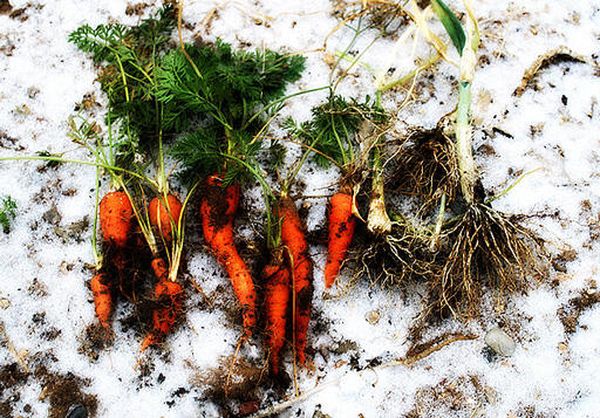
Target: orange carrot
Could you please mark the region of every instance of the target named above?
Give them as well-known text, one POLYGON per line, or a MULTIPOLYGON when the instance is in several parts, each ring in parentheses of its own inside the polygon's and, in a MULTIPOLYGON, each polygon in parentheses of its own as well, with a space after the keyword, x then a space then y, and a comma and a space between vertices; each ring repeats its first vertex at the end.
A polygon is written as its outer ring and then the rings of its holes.
POLYGON ((279 200, 277 210, 278 215, 281 220, 281 236, 283 244, 287 247, 290 257, 290 264, 293 268, 292 280, 294 289, 296 310, 293 314, 295 319, 295 326, 294 330, 296 358, 301 365, 305 364, 306 357, 305 353, 310 316, 313 290, 312 278, 313 270, 313 265, 308 252, 308 245, 306 239, 305 227, 299 215, 294 202, 291 198, 284 196, 279 200))
POLYGON ((234 292, 242 307, 243 325, 245 334, 250 337, 256 322, 256 292, 250 271, 239 254, 235 245, 233 231, 234 216, 239 204, 240 188, 238 184, 233 184, 224 188, 222 186, 222 181, 218 175, 208 176, 205 187, 205 192, 201 200, 200 210, 204 238, 219 263, 223 266, 231 280, 234 292))
POLYGON ((270 365, 272 376, 279 376, 280 358, 280 354, 285 342, 287 311, 288 307, 290 286, 289 279, 289 269, 283 264, 282 256, 280 261, 273 261, 264 268, 262 274, 265 284, 265 303, 267 326, 268 345, 270 349, 270 365))
POLYGON ((90 284, 94 299, 95 309, 96 315, 101 325, 106 329, 110 328, 110 319, 113 310, 112 289, 112 284, 107 274, 103 273, 97 273, 91 280, 90 284))
POLYGON ((132 228, 133 210, 130 199, 125 192, 115 191, 105 195, 101 201, 99 207, 99 215, 101 228, 104 240, 108 243, 119 248, 125 247, 130 237, 130 232, 132 228))
POLYGON ((356 220, 352 212, 353 202, 353 195, 343 192, 338 192, 332 196, 330 200, 329 223, 328 254, 325 269, 325 284, 327 288, 331 287, 335 281, 339 273, 342 263, 345 258, 353 237, 355 228, 356 220))
POLYGON ((141 352, 151 346, 162 342, 165 336, 170 333, 176 324, 182 310, 183 302, 183 287, 178 283, 168 279, 168 272, 164 258, 157 257, 152 260, 151 266, 158 280, 155 286, 154 295, 157 306, 152 313, 152 328, 143 341, 141 347, 141 352))
POLYGON ((170 242, 173 238, 173 228, 177 228, 178 223, 181 215, 182 205, 179 199, 174 194, 168 194, 166 200, 166 206, 163 202, 163 199, 156 197, 151 200, 149 204, 149 217, 151 224, 159 230, 165 241, 170 242))

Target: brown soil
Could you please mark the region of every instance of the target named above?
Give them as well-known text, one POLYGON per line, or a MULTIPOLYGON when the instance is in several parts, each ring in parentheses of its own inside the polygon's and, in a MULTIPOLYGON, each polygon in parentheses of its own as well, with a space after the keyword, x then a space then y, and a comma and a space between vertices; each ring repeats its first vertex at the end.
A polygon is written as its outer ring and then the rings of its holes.
POLYGON ((571 299, 564 305, 559 308, 557 313, 563 325, 565 332, 569 335, 575 333, 579 325, 580 316, 589 308, 600 302, 600 291, 594 290, 584 289, 578 296, 571 299))

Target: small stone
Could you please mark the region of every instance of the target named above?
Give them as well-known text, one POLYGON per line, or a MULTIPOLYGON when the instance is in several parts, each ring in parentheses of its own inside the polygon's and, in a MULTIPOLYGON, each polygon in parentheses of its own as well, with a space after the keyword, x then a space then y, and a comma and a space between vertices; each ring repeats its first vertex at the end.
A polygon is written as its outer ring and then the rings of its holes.
POLYGON ((0 309, 5 309, 9 308, 11 304, 9 299, 5 298, 0 298, 0 309))
POLYGON ((68 410, 65 416, 65 418, 86 418, 88 417, 88 413, 87 409, 84 405, 80 404, 73 404, 68 410))
POLYGON ((62 218, 62 216, 55 205, 52 205, 50 209, 45 212, 42 216, 42 219, 46 222, 52 225, 57 225, 61 222, 62 218))
POLYGON ((485 337, 485 341, 488 346, 496 353, 501 356, 510 356, 515 352, 516 345, 513 339, 504 331, 497 327, 488 331, 485 337))
POLYGON ((74 264, 72 263, 70 263, 65 260, 63 260, 59 266, 59 270, 61 273, 66 275, 67 274, 73 270, 74 264))
POLYGON ((365 318, 368 323, 372 325, 374 325, 378 323, 381 317, 381 313, 377 310, 372 310, 367 313, 365 318))
POLYGON ((34 86, 32 86, 27 89, 27 94, 29 98, 34 99, 35 99, 40 92, 40 89, 34 86))
POLYGON ((331 416, 330 415, 323 412, 319 408, 314 411, 312 418, 331 418, 331 416))

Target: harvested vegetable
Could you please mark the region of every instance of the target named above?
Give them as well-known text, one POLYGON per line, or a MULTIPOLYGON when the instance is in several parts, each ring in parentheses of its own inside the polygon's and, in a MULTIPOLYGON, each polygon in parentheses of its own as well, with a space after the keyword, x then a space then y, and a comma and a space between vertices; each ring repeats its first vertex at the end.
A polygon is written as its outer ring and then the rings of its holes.
POLYGON ((280 362, 281 352, 285 343, 288 309, 288 305, 290 297, 290 272, 284 260, 282 249, 275 251, 271 261, 263 268, 262 275, 264 283, 264 294, 267 326, 266 327, 269 350, 270 373, 275 377, 279 375, 280 371, 280 362))
POLYGON ((289 263, 293 273, 292 277, 294 297, 293 310, 293 326, 295 353, 298 361, 301 365, 305 365, 306 357, 305 353, 311 310, 313 291, 312 277, 313 273, 313 264, 308 252, 308 244, 306 238, 306 229, 298 213, 295 202, 285 193, 279 200, 277 207, 277 214, 281 223, 281 241, 289 254, 289 263))
POLYGON ((177 226, 181 217, 182 205, 179 199, 174 194, 168 194, 164 200, 162 197, 156 197, 151 200, 149 204, 148 210, 150 222, 160 233, 161 237, 167 242, 171 242, 173 240, 174 230, 177 230, 177 226))
POLYGON ((301 136, 310 148, 316 151, 317 162, 324 164, 334 162, 342 172, 339 191, 330 198, 328 221, 328 255, 325 270, 325 284, 328 289, 334 284, 353 238, 358 210, 355 206, 354 196, 359 190, 370 162, 368 157, 372 149, 377 146, 380 136, 375 136, 370 134, 373 121, 381 119, 384 115, 376 103, 359 103, 354 100, 349 101, 340 96, 331 95, 326 102, 313 109, 313 119, 297 128, 296 133, 301 136))
POLYGON ((127 244, 130 238, 130 233, 132 229, 134 215, 132 205, 128 195, 122 191, 114 191, 105 195, 101 201, 99 207, 99 216, 101 228, 104 240, 109 244, 123 249, 127 244))
POLYGON ((204 238, 218 261, 226 270, 230 278, 235 293, 241 305, 244 331, 245 335, 251 336, 256 322, 256 293, 253 280, 250 271, 238 252, 234 240, 233 224, 235 213, 239 205, 240 191, 239 185, 235 184, 223 187, 222 179, 217 175, 212 175, 207 179, 200 209, 204 238))
MULTIPOLYGON (((165 64, 164 57, 173 47, 170 39, 176 24, 175 8, 172 3, 168 3, 154 15, 131 27, 116 23, 101 25, 93 28, 85 24, 71 34, 69 39, 83 51, 89 53, 100 68, 98 80, 108 97, 106 120, 108 139, 98 138, 97 129, 85 129, 83 133, 96 132, 95 141, 89 141, 86 135, 73 135, 74 140, 88 147, 110 174, 112 184, 122 190, 120 195, 109 194, 100 204, 100 222, 106 241, 113 247, 123 249, 127 243, 131 234, 133 225, 139 230, 154 260, 152 264, 157 281, 154 288, 154 298, 157 302, 153 315, 152 331, 144 344, 145 348, 162 339, 173 327, 183 301, 183 293, 180 285, 175 283, 182 257, 184 232, 181 217, 189 195, 183 204, 170 191, 164 153, 163 137, 176 135, 189 124, 189 115, 179 109, 157 99, 157 73, 165 64), (150 178, 147 161, 155 164, 155 179, 150 178), (147 204, 148 192, 157 197, 147 204), (165 246, 158 246, 155 231, 165 246)), ((108 259, 109 272, 118 274, 120 293, 126 296, 124 289, 130 289, 126 254, 111 249, 108 259)), ((141 245, 138 239, 131 244, 140 251, 141 245)), ((101 257, 97 257, 98 272, 102 266, 101 257)))
MULTIPOLYGON (((124 253, 125 249, 131 237, 134 216, 133 209, 129 196, 124 191, 113 191, 104 196, 99 205, 99 218, 103 239, 109 247, 109 265, 113 267, 112 272, 116 272, 119 278, 120 288, 122 288, 125 279, 127 262, 124 253)), ((110 328, 110 319, 113 311, 114 299, 114 277, 103 271, 101 257, 97 256, 97 273, 92 279, 90 284, 94 299, 96 315, 101 325, 106 329, 110 328)))
POLYGON ((448 245, 440 273, 432 277, 430 285, 431 312, 471 317, 477 313, 481 296, 485 286, 498 291, 497 303, 501 305, 506 294, 526 289, 528 285, 527 278, 538 274, 542 253, 541 240, 532 232, 515 222, 512 217, 499 212, 491 207, 484 191, 473 155, 473 129, 471 117, 471 90, 477 59, 476 55, 479 45, 479 33, 478 24, 469 1, 465 1, 467 19, 465 28, 442 0, 433 0, 433 9, 446 29, 460 56, 459 68, 458 99, 454 128, 454 140, 461 196, 465 204, 462 211, 443 225, 442 238, 448 245))
POLYGON ((256 155, 260 147, 260 136, 268 124, 267 113, 275 104, 279 105, 287 84, 298 79, 304 67, 304 58, 299 56, 285 56, 269 50, 261 50, 254 52, 234 51, 230 45, 218 41, 214 44, 182 45, 180 50, 170 52, 164 58, 164 65, 158 73, 158 96, 161 102, 184 113, 194 113, 202 122, 199 128, 179 138, 174 145, 173 154, 183 165, 188 178, 195 179, 203 178, 205 183, 200 210, 205 241, 230 278, 234 292, 242 308, 244 336, 250 336, 256 322, 256 292, 250 271, 236 249, 234 238, 234 216, 237 209, 242 184, 254 175, 257 166, 256 155))
POLYGON ((356 220, 352 212, 353 202, 353 195, 343 192, 338 192, 331 197, 330 202, 330 208, 328 218, 329 229, 328 244, 328 252, 325 270, 325 286, 328 288, 334 284, 351 243, 354 235, 356 220))
POLYGON ((108 275, 104 273, 97 273, 90 282, 90 285, 94 300, 96 316, 100 324, 106 329, 110 328, 110 320, 113 310, 113 304, 112 289, 113 285, 108 275))
POLYGON ((166 335, 170 334, 178 321, 182 312, 184 292, 182 286, 178 283, 168 279, 168 269, 164 259, 157 257, 152 260, 151 266, 158 281, 157 282, 154 289, 154 295, 156 307, 152 313, 152 328, 143 341, 141 345, 141 352, 152 346, 161 343, 164 339, 166 335))

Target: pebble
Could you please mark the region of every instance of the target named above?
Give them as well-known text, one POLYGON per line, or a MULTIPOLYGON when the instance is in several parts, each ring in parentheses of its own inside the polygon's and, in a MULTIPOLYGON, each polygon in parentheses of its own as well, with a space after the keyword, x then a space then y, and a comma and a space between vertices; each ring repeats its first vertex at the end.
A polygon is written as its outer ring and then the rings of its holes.
POLYGON ((504 331, 497 327, 488 331, 485 336, 485 341, 488 346, 496 353, 501 356, 510 356, 515 352, 516 345, 513 339, 504 331))
POLYGON ((373 311, 369 311, 366 315, 366 320, 369 324, 374 325, 378 323, 381 317, 381 315, 379 311, 377 310, 371 310, 373 311))
POLYGON ((87 409, 84 405, 80 404, 73 404, 69 409, 66 414, 65 418, 88 418, 88 413, 87 409))

